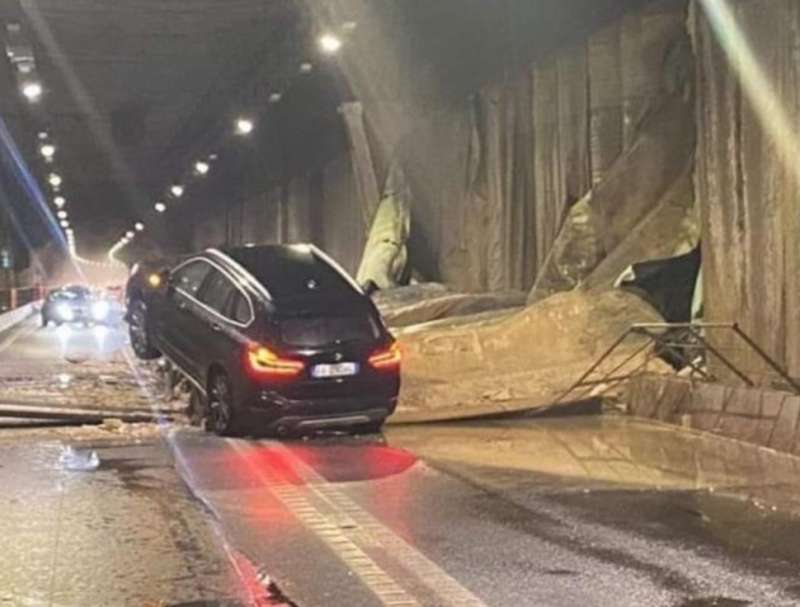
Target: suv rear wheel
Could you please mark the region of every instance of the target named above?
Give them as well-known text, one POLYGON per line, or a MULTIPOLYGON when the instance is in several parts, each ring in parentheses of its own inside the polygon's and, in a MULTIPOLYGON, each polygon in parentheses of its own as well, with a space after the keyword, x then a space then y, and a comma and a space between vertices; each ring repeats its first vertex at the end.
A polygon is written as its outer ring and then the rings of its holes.
POLYGON ((239 433, 241 429, 241 414, 236 405, 231 382, 225 371, 217 370, 210 376, 208 395, 208 415, 209 429, 220 436, 233 436, 239 433))
POLYGON ((161 355, 159 351, 153 347, 150 336, 146 307, 143 301, 136 301, 131 304, 131 310, 129 320, 129 335, 132 347, 137 357, 143 360, 152 360, 157 358, 161 355))

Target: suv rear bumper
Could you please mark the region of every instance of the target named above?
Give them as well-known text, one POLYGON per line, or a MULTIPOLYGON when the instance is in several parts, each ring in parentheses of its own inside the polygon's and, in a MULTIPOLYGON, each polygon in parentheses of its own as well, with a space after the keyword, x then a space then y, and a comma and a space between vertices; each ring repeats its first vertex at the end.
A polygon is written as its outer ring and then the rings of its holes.
POLYGON ((283 398, 276 398, 273 393, 269 398, 247 409, 255 427, 277 433, 307 430, 319 430, 339 428, 349 428, 355 426, 381 423, 393 413, 397 404, 397 398, 388 399, 342 398, 294 401, 283 398))
POLYGON ((322 416, 301 416, 287 415, 274 420, 266 426, 266 429, 279 435, 287 433, 336 429, 348 429, 362 425, 381 424, 389 415, 388 409, 382 408, 376 408, 357 412, 337 414, 322 416))

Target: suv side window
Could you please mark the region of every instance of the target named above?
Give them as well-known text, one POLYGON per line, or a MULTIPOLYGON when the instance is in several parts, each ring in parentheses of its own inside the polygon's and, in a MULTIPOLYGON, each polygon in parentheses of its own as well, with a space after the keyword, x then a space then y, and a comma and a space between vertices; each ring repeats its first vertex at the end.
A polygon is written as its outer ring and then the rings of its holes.
POLYGON ((206 280, 198 299, 220 314, 226 315, 226 308, 232 294, 236 290, 230 279, 221 272, 214 268, 206 280))
POLYGON ((249 322, 252 317, 250 307, 246 298, 239 290, 234 290, 229 308, 231 317, 238 323, 245 324, 249 322))
POLYGON ((208 263, 198 260, 187 264, 176 271, 172 275, 172 280, 176 288, 181 290, 190 295, 196 297, 204 281, 212 268, 208 263))

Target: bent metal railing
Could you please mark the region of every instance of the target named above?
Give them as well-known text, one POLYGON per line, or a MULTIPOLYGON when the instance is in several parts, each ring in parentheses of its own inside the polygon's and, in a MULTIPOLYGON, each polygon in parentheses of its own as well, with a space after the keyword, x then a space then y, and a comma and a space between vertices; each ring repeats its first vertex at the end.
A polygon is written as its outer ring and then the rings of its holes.
POLYGON ((735 323, 649 323, 633 325, 612 344, 580 378, 558 397, 554 404, 581 401, 600 397, 623 384, 647 368, 657 359, 671 366, 676 374, 709 382, 719 381, 715 369, 724 370, 748 386, 769 385, 800 394, 800 382, 794 378, 735 323), (642 344, 618 361, 618 354, 632 337, 641 338, 642 344), (711 332, 728 332, 724 340, 708 340, 711 332), (757 369, 741 361, 754 360, 761 362, 757 369), (609 361, 612 368, 604 368, 609 361))

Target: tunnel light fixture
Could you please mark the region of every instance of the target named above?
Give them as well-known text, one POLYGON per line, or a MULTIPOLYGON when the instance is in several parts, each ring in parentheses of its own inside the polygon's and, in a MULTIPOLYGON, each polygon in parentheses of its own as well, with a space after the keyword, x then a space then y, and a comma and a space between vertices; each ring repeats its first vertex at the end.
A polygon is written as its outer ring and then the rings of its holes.
POLYGON ((61 185, 63 181, 60 175, 56 173, 50 173, 48 177, 48 182, 52 187, 57 188, 61 185))
POLYGON ((58 210, 57 217, 60 219, 67 219, 68 215, 66 211, 62 210, 60 210, 59 212, 58 210))
POLYGON ((177 184, 171 185, 170 192, 174 198, 180 198, 184 193, 185 189, 183 185, 177 184))
POLYGON ((43 141, 48 139, 49 135, 46 131, 39 131, 37 135, 38 139, 43 141))
POLYGON ((41 155, 45 158, 45 160, 51 161, 55 155, 56 149, 55 145, 51 143, 45 143, 40 146, 39 150, 41 155))
POLYGON ((28 81, 22 84, 21 91, 24 97, 30 102, 35 102, 39 100, 43 92, 43 88, 40 82, 33 80, 32 81, 28 81))
POLYGON ((130 240, 134 238, 135 237, 135 233, 132 231, 127 231, 125 235, 128 240, 130 240))
POLYGON ((65 231, 65 232, 69 238, 73 238, 74 234, 74 232, 72 228, 67 228, 65 231))
POLYGON ((276 93, 272 93, 269 97, 269 102, 274 104, 280 102, 282 98, 282 94, 279 92, 274 92, 276 93))
POLYGON ((56 207, 60 209, 60 208, 64 207, 66 203, 66 199, 62 196, 56 196, 53 201, 56 207))
POLYGON ((203 176, 209 173, 210 168, 210 164, 205 161, 197 161, 194 166, 194 170, 197 175, 203 176))
POLYGON ((69 221, 65 220, 61 220, 60 222, 60 226, 63 228, 69 228, 70 226, 70 225, 69 221))
POLYGON ((300 64, 300 73, 306 74, 311 72, 313 69, 313 64, 309 62, 304 62, 300 64))
POLYGON ((144 230, 145 229, 145 225, 141 222, 136 222, 134 226, 135 230, 140 232, 144 230))
POLYGON ((162 213, 166 212, 167 208, 166 204, 162 202, 156 202, 154 206, 155 211, 158 213, 162 213))
POLYGON ((330 55, 338 53, 342 46, 342 42, 340 38, 331 33, 325 33, 320 36, 318 40, 319 47, 323 53, 330 55))
POLYGON ((235 123, 235 130, 236 134, 242 136, 246 136, 250 134, 254 129, 254 123, 251 119, 244 117, 238 117, 235 123))

